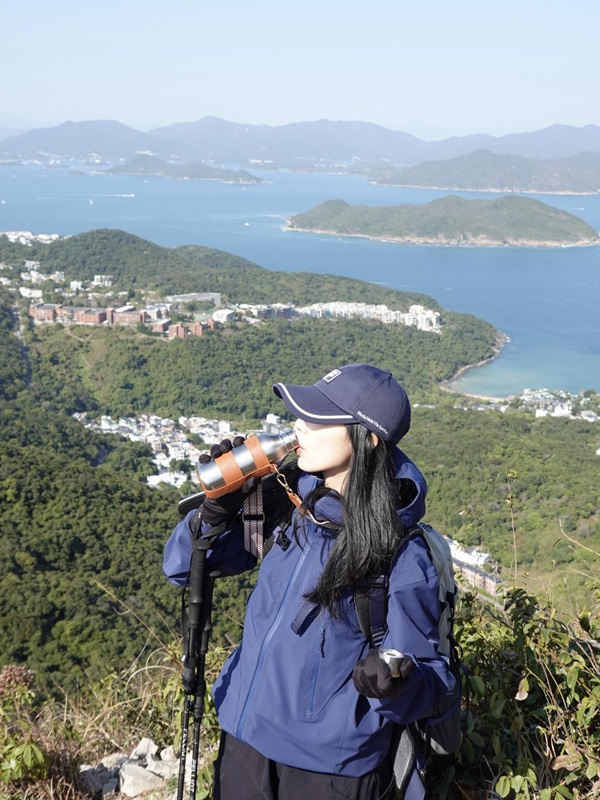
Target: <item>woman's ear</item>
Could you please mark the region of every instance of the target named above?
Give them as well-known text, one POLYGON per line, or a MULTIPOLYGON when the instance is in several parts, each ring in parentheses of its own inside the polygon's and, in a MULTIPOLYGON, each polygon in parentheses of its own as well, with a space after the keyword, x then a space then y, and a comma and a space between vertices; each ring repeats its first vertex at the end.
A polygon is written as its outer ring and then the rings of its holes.
POLYGON ((378 436, 378 435, 373 432, 372 431, 370 435, 372 447, 374 448, 379 444, 380 440, 378 436))

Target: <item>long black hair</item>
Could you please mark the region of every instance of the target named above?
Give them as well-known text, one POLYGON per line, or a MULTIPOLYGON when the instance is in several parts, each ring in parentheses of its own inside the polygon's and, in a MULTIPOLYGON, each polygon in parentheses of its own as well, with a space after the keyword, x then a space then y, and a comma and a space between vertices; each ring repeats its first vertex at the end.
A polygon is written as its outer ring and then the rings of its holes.
MULTIPOLYGON (((404 532, 398 509, 408 504, 410 497, 403 497, 407 489, 406 482, 394 480, 393 471, 393 446, 388 445, 380 439, 375 442, 372 433, 360 424, 346 425, 352 448, 351 462, 341 498, 343 516, 341 524, 332 526, 333 544, 317 585, 307 596, 310 601, 316 602, 335 617, 339 617, 339 600, 341 596, 360 587, 368 577, 388 573, 404 532)), ((322 486, 305 499, 305 508, 311 512, 318 497, 330 491, 322 486)))

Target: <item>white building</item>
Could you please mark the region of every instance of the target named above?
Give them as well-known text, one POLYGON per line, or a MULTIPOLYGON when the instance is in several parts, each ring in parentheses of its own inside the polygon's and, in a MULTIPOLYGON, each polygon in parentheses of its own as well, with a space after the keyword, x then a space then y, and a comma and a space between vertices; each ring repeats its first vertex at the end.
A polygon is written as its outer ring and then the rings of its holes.
POLYGON ((145 307, 144 310, 148 316, 150 320, 156 321, 160 319, 164 319, 168 318, 171 308, 171 304, 165 303, 155 303, 145 307))
POLYGON ((42 290, 36 289, 30 289, 26 287, 20 287, 19 291, 22 297, 25 297, 31 299, 42 299, 43 295, 42 290))
POLYGON ((214 321, 222 324, 231 321, 235 320, 235 312, 231 309, 225 308, 216 310, 213 314, 213 319, 214 321))
POLYGON ((92 283, 93 286, 103 286, 108 287, 112 286, 113 276, 101 274, 94 275, 92 283))
POLYGON ((42 273, 35 269, 31 269, 29 273, 31 282, 35 285, 42 283, 47 280, 46 276, 42 273))
POLYGON ((372 305, 361 302, 348 302, 335 301, 324 303, 317 303, 297 309, 300 315, 319 318, 326 317, 359 318, 376 320, 385 324, 403 324, 409 326, 414 326, 421 330, 439 332, 441 327, 441 316, 439 312, 427 309, 417 304, 412 305, 407 313, 392 310, 383 304, 372 305))

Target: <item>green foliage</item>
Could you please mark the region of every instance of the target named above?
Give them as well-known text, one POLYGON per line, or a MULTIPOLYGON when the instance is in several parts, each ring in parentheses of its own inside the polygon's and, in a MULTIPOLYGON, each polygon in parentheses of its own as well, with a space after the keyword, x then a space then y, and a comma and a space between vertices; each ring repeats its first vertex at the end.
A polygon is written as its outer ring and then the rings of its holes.
POLYGON ((595 194, 600 180, 600 154, 587 152, 568 158, 552 160, 542 160, 509 154, 499 154, 484 150, 478 150, 467 154, 441 161, 430 161, 390 171, 379 177, 378 182, 388 184, 440 189, 474 191, 595 194))
POLYGON ((85 389, 72 379, 75 369, 68 349, 51 350, 48 365, 25 360, 25 353, 18 348, 24 367, 11 375, 10 368, 13 346, 18 341, 9 328, 13 321, 7 315, 3 338, 7 345, 0 353, 0 373, 4 379, 4 398, 0 402, 4 446, 0 451, 0 617, 1 665, 25 661, 43 676, 46 692, 56 691, 56 684, 71 687, 104 674, 108 667, 129 662, 144 644, 145 634, 131 612, 143 617, 157 631, 169 632, 165 620, 175 618, 176 597, 160 573, 165 534, 173 525, 178 494, 173 490, 152 491, 143 479, 153 471, 149 448, 90 432, 64 412, 87 405, 85 389), (18 375, 34 373, 25 390, 18 375), (121 601, 126 601, 129 610, 124 615, 121 601))
POLYGON ((478 601, 470 594, 465 595, 458 611, 457 635, 469 673, 470 706, 465 743, 457 766, 455 782, 467 796, 488 787, 501 797, 528 798, 597 797, 600 787, 600 644, 598 628, 589 632, 575 621, 561 618, 554 607, 518 588, 508 592, 505 610, 478 601))
POLYGON ((47 770, 47 758, 36 742, 36 723, 32 712, 35 696, 33 688, 34 673, 24 666, 6 665, 0 672, 0 784, 13 784, 45 777, 47 770))
MULTIPOLYGON (((599 506, 595 449, 600 445, 594 426, 565 420, 534 419, 527 413, 453 409, 454 397, 437 392, 434 381, 489 355, 495 343, 492 327, 469 316, 448 314, 440 337, 410 328, 351 320, 272 320, 257 328, 243 325, 185 341, 165 342, 124 329, 39 327, 25 333, 25 350, 14 335, 8 333, 0 362, 5 398, 0 405, 4 441, 0 457, 0 520, 4 534, 0 546, 0 640, 4 643, 0 663, 25 660, 52 680, 68 686, 104 674, 106 658, 123 665, 143 646, 144 633, 129 610, 122 615, 122 604, 140 614, 162 636, 166 631, 165 620, 174 620, 178 592, 163 579, 160 569, 164 541, 177 520, 175 489, 148 489, 143 478, 154 471, 148 447, 90 431, 68 415, 76 411, 125 417, 150 412, 177 419, 180 414, 232 419, 240 428, 253 428, 268 410, 286 414, 270 390, 275 381, 313 382, 337 363, 366 360, 391 369, 405 384, 414 402, 435 401, 436 408, 415 407, 413 426, 402 447, 419 463, 430 483, 428 520, 466 544, 479 544, 510 570, 517 545, 519 579, 535 587, 557 584, 561 606, 584 608, 592 590, 595 558, 563 537, 560 531, 595 550, 600 550, 599 506), (518 468, 511 490, 512 505, 509 509, 506 474, 518 468), (297 351, 312 353, 309 361, 297 361, 297 351), (511 527, 511 513, 519 528, 515 542, 511 527)), ((239 641, 245 600, 254 583, 251 575, 217 583, 214 641, 225 643, 239 641)), ((6 298, 4 320, 9 329, 17 321, 6 298)))
POLYGON ((161 247, 120 230, 100 229, 43 245, 38 243, 29 247, 11 242, 0 234, 0 261, 20 268, 26 258, 38 260, 43 272, 64 271, 67 280, 91 281, 96 273, 110 274, 115 282, 113 288, 123 291, 154 290, 162 294, 221 292, 229 302, 272 303, 277 302, 302 304, 338 300, 347 301, 358 300, 370 303, 385 303, 400 310, 407 310, 412 303, 420 303, 430 308, 440 309, 433 299, 418 293, 403 293, 357 280, 331 275, 273 272, 237 256, 201 246, 184 246, 173 249, 161 247))
MULTIPOLYGON (((39 675, 41 690, 32 697, 17 694, 19 708, 2 701, 4 733, 2 761, 11 778, 53 771, 59 754, 104 747, 108 739, 128 744, 145 734, 164 744, 177 743, 181 701, 180 666, 172 648, 153 644, 171 640, 170 621, 177 623, 180 591, 163 580, 160 567, 165 539, 177 520, 175 489, 150 490, 143 479, 153 470, 147 447, 89 431, 69 415, 77 411, 118 416, 150 412, 177 419, 179 414, 226 418, 252 428, 267 411, 284 412, 270 391, 274 381, 312 382, 338 363, 366 360, 388 368, 405 383, 415 404, 412 428, 402 446, 424 471, 430 484, 428 521, 467 544, 479 544, 501 562, 511 585, 539 589, 559 580, 563 590, 544 603, 519 588, 510 593, 508 611, 464 597, 457 630, 470 671, 472 706, 465 748, 458 765, 441 764, 430 772, 440 797, 483 796, 484 791, 517 798, 591 798, 598 794, 598 633, 594 592, 598 591, 597 554, 600 549, 600 506, 595 452, 600 445, 596 426, 570 420, 538 419, 516 408, 503 413, 452 407, 457 398, 437 391, 436 382, 490 355, 496 343, 493 328, 469 316, 445 314, 442 335, 354 320, 274 320, 258 327, 234 326, 195 340, 167 342, 134 331, 53 327, 18 330, 12 299, 0 291, 0 418, 4 432, 0 460, 0 665, 29 664, 39 675), (59 697, 63 687, 76 702, 59 697)), ((97 232, 48 246, 39 256, 75 273, 113 272, 122 285, 137 285, 138 276, 182 290, 217 290, 241 300, 311 302, 317 299, 360 299, 401 308, 418 298, 332 277, 284 276, 201 247, 167 251, 120 232, 97 232)), ((218 580, 215 586, 213 648, 208 660, 212 680, 230 645, 240 641, 244 608, 256 575, 218 580)), ((210 701, 205 714, 206 744, 215 745, 218 729, 210 701)), ((211 766, 202 767, 202 792, 208 794, 211 766)), ((8 255, 17 260, 24 254, 15 247, 8 255)), ((0 236, 0 258, 7 245, 0 236)))
POLYGON ((582 421, 548 418, 537 419, 529 412, 480 411, 438 407, 416 409, 411 429, 402 447, 415 457, 429 482, 427 520, 466 545, 479 546, 503 565, 503 576, 519 582, 542 594, 550 592, 557 606, 574 614, 577 608, 589 607, 590 598, 599 585, 596 553, 600 552, 600 492, 597 479, 597 450, 600 444, 600 434, 594 426, 582 421), (575 530, 565 531, 565 522, 575 530))
POLYGON ((489 356, 494 346, 494 329, 467 315, 449 314, 441 336, 402 326, 356 320, 326 319, 270 320, 259 326, 242 325, 183 340, 169 342, 137 335, 135 331, 117 328, 86 331, 74 341, 72 330, 53 326, 36 329, 32 337, 31 360, 33 371, 32 387, 57 400, 57 405, 73 413, 84 408, 93 413, 98 409, 114 417, 151 412, 173 417, 198 414, 250 422, 259 420, 271 409, 285 413, 272 394, 271 385, 280 380, 313 382, 343 360, 373 362, 393 370, 410 392, 430 391, 438 380, 449 378, 460 367, 489 356), (310 362, 297 361, 298 346, 311 354, 310 362), (417 350, 421 358, 412 357, 417 350))
MULTIPOLYGON (((492 795, 520 800, 559 800, 563 798, 590 800, 598 796, 600 785, 600 646, 597 615, 581 626, 577 620, 561 618, 553 607, 518 588, 507 592, 505 608, 482 601, 469 592, 461 593, 455 630, 469 674, 470 697, 464 745, 457 759, 432 756, 426 780, 432 797, 447 800, 470 798, 481 800, 492 795)), ((184 696, 181 678, 180 641, 150 651, 122 670, 114 670, 99 681, 61 699, 41 704, 28 700, 30 741, 44 741, 44 730, 54 729, 54 745, 77 741, 80 757, 91 762, 116 746, 126 752, 145 735, 160 745, 179 747, 184 696)), ((199 796, 209 797, 212 778, 212 763, 220 734, 213 703, 207 691, 202 723, 199 796)), ((208 685, 213 683, 228 653, 224 648, 212 646, 207 653, 205 675, 208 685)))
POLYGON ((0 360, 0 400, 14 400, 25 387, 27 382, 27 365, 23 357, 18 337, 6 334, 19 324, 11 298, 6 292, 0 291, 0 330, 3 334, 2 353, 0 360))
POLYGON ((302 230, 314 230, 341 235, 355 235, 417 243, 450 244, 454 245, 469 244, 555 245, 600 244, 600 237, 592 227, 575 216, 531 198, 510 196, 489 200, 469 200, 456 196, 449 196, 421 205, 408 205, 371 208, 363 206, 352 206, 341 200, 328 201, 308 211, 290 218, 290 227, 302 230))

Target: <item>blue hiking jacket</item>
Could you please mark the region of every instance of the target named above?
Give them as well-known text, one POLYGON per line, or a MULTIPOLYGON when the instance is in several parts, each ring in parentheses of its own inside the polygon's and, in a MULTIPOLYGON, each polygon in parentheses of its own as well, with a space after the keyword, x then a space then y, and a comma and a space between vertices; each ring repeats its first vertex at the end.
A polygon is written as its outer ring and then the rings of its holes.
MULTIPOLYGON (((358 777, 378 767, 388 753, 393 723, 407 723, 430 716, 438 703, 452 688, 455 681, 437 650, 440 609, 438 597, 438 575, 421 537, 408 537, 400 547, 390 574, 388 617, 389 628, 382 646, 396 649, 412 657, 416 666, 394 698, 368 699, 358 693, 351 678, 354 664, 366 655, 371 646, 359 626, 352 592, 341 599, 341 619, 335 620, 303 597, 315 587, 332 545, 332 531, 304 518, 296 538, 289 527, 283 546, 276 541, 261 564, 258 579, 247 606, 242 642, 226 661, 212 691, 221 728, 276 762, 307 770, 358 777)), ((213 544, 208 557, 209 566, 226 576, 252 567, 256 560, 244 550, 242 526, 239 520, 213 544)), ((188 523, 198 511, 192 511, 174 530, 166 546, 163 567, 166 576, 175 583, 185 583, 192 551, 188 523)), ((396 477, 413 480, 417 493, 411 505, 398 511, 406 528, 418 523, 425 511, 426 484, 421 472, 398 447, 395 452, 396 477)), ((341 520, 339 497, 332 493, 318 500, 313 513, 317 519, 341 520)), ((321 480, 316 477, 302 472, 297 491, 304 498, 321 480)))

